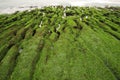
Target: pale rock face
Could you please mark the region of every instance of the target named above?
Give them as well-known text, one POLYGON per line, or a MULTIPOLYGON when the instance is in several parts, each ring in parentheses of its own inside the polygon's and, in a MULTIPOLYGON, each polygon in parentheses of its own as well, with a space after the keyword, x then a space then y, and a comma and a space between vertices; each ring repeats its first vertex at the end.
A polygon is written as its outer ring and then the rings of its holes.
POLYGON ((65 10, 64 9, 63 13, 64 11, 63 18, 66 17, 66 7, 65 10))
POLYGON ((84 17, 87 19, 88 17, 89 16, 84 17))
POLYGON ((41 20, 41 26, 43 22, 41 20))
POLYGON ((43 11, 43 16, 45 16, 45 13, 43 11))
POLYGON ((42 21, 41 21, 39 26, 41 29, 42 25, 41 27, 42 24, 42 21))
POLYGON ((65 18, 66 16, 66 12, 65 14, 66 10, 66 9, 62 12, 64 12, 62 18, 65 18))
POLYGON ((69 11, 71 9, 68 8, 67 10, 69 11))
POLYGON ((80 21, 82 21, 82 18, 80 16, 80 21))
POLYGON ((58 24, 58 28, 56 30, 58 31, 60 28, 60 24, 58 24))
POLYGON ((19 53, 22 53, 23 49, 21 47, 19 50, 19 53))
POLYGON ((66 17, 66 13, 64 11, 64 17, 66 17))
POLYGON ((62 20, 63 19, 66 17, 62 16, 62 20))
POLYGON ((41 28, 41 25, 38 26, 41 28))

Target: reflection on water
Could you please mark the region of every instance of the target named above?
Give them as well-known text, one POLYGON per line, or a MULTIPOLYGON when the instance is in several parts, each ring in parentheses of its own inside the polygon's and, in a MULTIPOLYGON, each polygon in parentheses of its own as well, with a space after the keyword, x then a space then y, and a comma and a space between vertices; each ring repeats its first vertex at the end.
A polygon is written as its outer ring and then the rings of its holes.
POLYGON ((57 5, 70 6, 68 5, 75 6, 102 6, 102 7, 106 5, 108 5, 112 6, 110 5, 115 6, 120 6, 120 0, 0 0, 0 13, 10 13, 15 11, 18 10, 20 11, 32 8, 31 6, 36 7, 41 7, 51 5, 57 5))

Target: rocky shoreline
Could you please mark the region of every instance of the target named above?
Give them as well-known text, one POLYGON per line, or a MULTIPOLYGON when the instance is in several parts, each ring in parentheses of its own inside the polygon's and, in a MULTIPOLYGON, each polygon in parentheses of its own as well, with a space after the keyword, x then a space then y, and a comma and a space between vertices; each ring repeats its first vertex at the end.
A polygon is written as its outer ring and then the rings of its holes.
POLYGON ((36 3, 23 5, 19 6, 21 5, 15 7, 15 6, 2 9, 0 7, 0 14, 10 14, 15 12, 18 11, 33 10, 31 9, 39 8, 47 6, 57 6, 55 5, 59 6, 57 5, 68 6, 72 6, 87 7, 101 7, 103 8, 107 6, 111 7, 109 6, 117 7, 115 6, 119 7, 120 6, 120 2, 113 2, 103 1, 99 2, 95 1, 97 2, 89 1, 84 2, 86 1, 78 1, 72 2, 73 1, 66 3, 59 2, 61 3, 43 3, 45 4, 40 3, 36 3))

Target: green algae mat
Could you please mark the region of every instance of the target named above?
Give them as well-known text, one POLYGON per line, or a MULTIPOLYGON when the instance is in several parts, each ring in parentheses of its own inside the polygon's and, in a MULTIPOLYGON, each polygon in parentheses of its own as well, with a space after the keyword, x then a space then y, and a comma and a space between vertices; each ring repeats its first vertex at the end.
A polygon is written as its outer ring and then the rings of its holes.
POLYGON ((12 14, 8 14, 0 15, 0 80, 120 80, 120 8, 118 7, 103 8, 89 7, 66 7, 59 6, 55 7, 45 7, 40 9, 36 9, 29 11, 29 10, 22 12, 16 12, 12 14))

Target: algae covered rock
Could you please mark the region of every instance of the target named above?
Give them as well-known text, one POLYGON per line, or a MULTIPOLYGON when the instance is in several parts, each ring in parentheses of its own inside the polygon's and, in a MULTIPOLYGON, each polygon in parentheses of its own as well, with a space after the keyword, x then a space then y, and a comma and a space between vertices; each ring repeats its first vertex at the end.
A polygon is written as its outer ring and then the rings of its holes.
POLYGON ((0 80, 120 80, 120 33, 119 16, 120 8, 118 7, 105 8, 87 7, 72 7, 54 6, 45 7, 40 9, 36 9, 29 11, 28 10, 21 12, 17 12, 13 14, 8 14, 0 15, 0 80), (66 14, 66 16, 63 15, 66 14))

